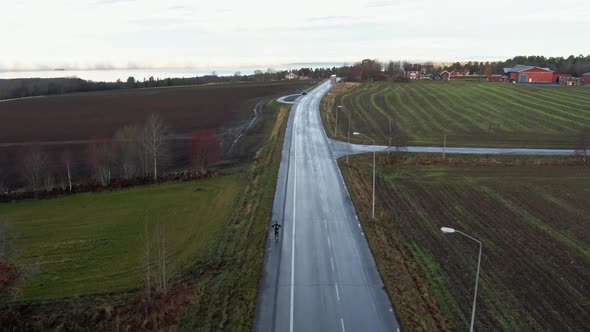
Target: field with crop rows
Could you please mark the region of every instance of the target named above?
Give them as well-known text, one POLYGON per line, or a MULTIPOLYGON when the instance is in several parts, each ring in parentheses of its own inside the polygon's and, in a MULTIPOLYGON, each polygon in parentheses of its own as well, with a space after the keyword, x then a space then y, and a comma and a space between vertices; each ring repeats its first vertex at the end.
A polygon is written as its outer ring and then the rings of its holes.
POLYGON ((362 132, 386 144, 390 133, 390 119, 394 132, 401 132, 407 137, 411 145, 441 146, 446 133, 448 146, 487 147, 529 147, 572 148, 582 127, 590 125, 590 88, 578 87, 535 86, 481 82, 432 82, 419 81, 408 83, 365 83, 355 89, 338 95, 324 119, 328 131, 333 137, 336 107, 341 104, 343 108, 339 115, 339 138, 343 140, 348 129, 348 117, 351 117, 351 130, 362 132))
MULTIPOLYGON (((459 234, 441 234, 440 227, 453 227, 482 241, 483 250, 477 311, 476 330, 492 331, 588 330, 590 326, 590 293, 587 288, 590 277, 590 169, 574 159, 556 160, 547 163, 543 159, 512 157, 453 157, 446 162, 434 161, 432 156, 406 156, 409 160, 391 163, 384 154, 379 162, 377 185, 378 216, 376 224, 369 221, 370 199, 371 181, 370 155, 353 157, 350 166, 341 164, 384 280, 404 322, 414 329, 442 329, 440 324, 419 328, 408 323, 416 313, 404 314, 405 307, 428 307, 431 312, 436 312, 427 300, 432 297, 451 330, 467 330, 469 325, 478 251, 478 244, 459 234), (407 264, 415 266, 420 277, 402 278, 399 273, 407 264), (420 286, 420 279, 428 290, 410 296, 406 289, 420 286), (405 253, 407 259, 395 260, 405 253)), ((424 314, 423 322, 428 322, 429 314, 424 314)))

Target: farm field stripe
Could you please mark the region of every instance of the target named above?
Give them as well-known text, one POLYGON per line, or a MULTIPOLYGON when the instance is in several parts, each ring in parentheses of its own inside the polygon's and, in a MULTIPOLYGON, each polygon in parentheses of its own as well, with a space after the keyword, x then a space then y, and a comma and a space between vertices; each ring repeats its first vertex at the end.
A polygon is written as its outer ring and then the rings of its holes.
MULTIPOLYGON (((445 129, 447 131, 451 131, 456 128, 463 132, 467 132, 467 128, 461 123, 464 121, 458 121, 459 117, 473 125, 477 124, 466 118, 464 114, 453 109, 448 107, 445 103, 441 103, 439 98, 438 98, 429 91, 420 86, 415 86, 416 90, 422 94, 425 94, 430 96, 439 103, 436 105, 429 100, 429 98, 421 98, 421 99, 428 109, 432 110, 432 114, 437 118, 437 122, 446 124, 445 129), (451 112, 453 116, 448 116, 451 112)), ((446 97, 442 97, 445 98, 446 102, 446 97)))
POLYGON ((386 106, 394 112, 398 122, 400 123, 399 128, 411 137, 417 138, 416 133, 421 130, 426 131, 427 127, 422 118, 418 116, 413 112, 409 111, 405 108, 403 104, 401 95, 402 89, 393 90, 390 94, 386 95, 384 101, 386 106), (418 130, 411 130, 414 128, 418 128, 418 130))
MULTIPOLYGON (((429 104, 432 108, 434 110, 446 119, 448 119, 454 123, 462 132, 470 132, 463 123, 468 123, 477 128, 484 130, 483 123, 486 119, 480 114, 473 112, 466 113, 466 109, 457 104, 455 100, 447 95, 437 94, 431 89, 421 86, 417 87, 427 95, 432 97, 432 99, 438 103, 437 105, 433 104, 428 98, 425 98, 425 102, 429 104), (455 115, 454 119, 449 119, 447 114, 451 113, 455 115), (479 117, 480 121, 476 121, 475 117, 479 117), (459 119, 463 119, 465 121, 456 121, 459 119), (450 105, 454 105, 456 107, 451 107, 450 105), (446 112, 442 110, 446 110, 446 112)), ((451 93, 452 89, 448 92, 451 93)))
POLYGON ((581 96, 577 96, 576 99, 572 99, 571 95, 567 97, 556 95, 551 90, 546 88, 545 90, 537 89, 521 89, 522 92, 534 98, 541 100, 547 100, 552 103, 558 106, 566 106, 574 111, 578 111, 589 112, 590 110, 588 107, 590 100, 584 100, 581 96))
POLYGON ((524 106, 532 108, 549 112, 552 114, 558 113, 564 118, 575 120, 576 119, 588 121, 589 119, 580 114, 579 115, 564 111, 563 110, 561 105, 556 105, 560 108, 553 108, 546 105, 548 101, 540 102, 530 97, 523 94, 518 90, 518 94, 510 96, 505 89, 500 89, 496 88, 492 90, 498 94, 513 98, 520 102, 524 106))
POLYGON ((530 128, 555 127, 551 130, 556 133, 561 133, 565 130, 569 130, 570 126, 548 118, 539 113, 533 112, 523 107, 514 107, 512 112, 506 112, 500 113, 503 106, 498 99, 488 94, 484 94, 480 91, 481 95, 478 96, 480 103, 493 110, 501 117, 512 119, 520 125, 521 129, 526 132, 530 132, 530 128))
POLYGON ((419 112, 422 118, 430 124, 430 128, 434 129, 434 126, 441 134, 444 130, 444 126, 437 121, 433 116, 418 103, 417 92, 408 84, 406 87, 406 95, 407 101, 403 104, 410 110, 414 110, 419 112))
MULTIPOLYGON (((508 96, 504 93, 497 93, 508 97, 504 100, 508 103, 514 105, 518 107, 527 108, 534 112, 559 121, 563 122, 567 122, 578 126, 579 122, 559 115, 556 115, 547 110, 543 110, 535 108, 531 108, 531 107, 526 105, 521 102, 511 100, 512 96, 508 95, 508 96)), ((493 97, 499 97, 496 95, 494 95, 492 91, 482 90, 485 93, 493 97)))
MULTIPOLYGON (((507 116, 516 119, 512 113, 508 114, 500 114, 500 109, 491 107, 481 101, 481 99, 474 97, 474 90, 463 91, 463 93, 459 93, 456 89, 449 89, 448 95, 455 96, 454 105, 459 108, 466 108, 462 105, 469 105, 471 114, 477 113, 483 121, 482 124, 486 123, 488 124, 487 128, 489 131, 490 124, 497 124, 502 120, 502 127, 507 129, 502 129, 505 131, 513 132, 518 130, 518 121, 505 122, 507 116), (463 104, 457 102, 462 100, 463 104)), ((486 131, 485 125, 482 131, 486 131)))

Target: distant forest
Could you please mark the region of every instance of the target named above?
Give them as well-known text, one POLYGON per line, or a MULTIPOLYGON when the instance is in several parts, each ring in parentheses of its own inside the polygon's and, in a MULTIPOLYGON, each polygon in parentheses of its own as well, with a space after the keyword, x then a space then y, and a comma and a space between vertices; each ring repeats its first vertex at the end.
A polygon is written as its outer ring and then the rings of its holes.
MULTIPOLYGON (((137 80, 133 77, 129 77, 126 81, 119 80, 115 82, 99 82, 89 81, 78 78, 37 78, 15 79, 0 79, 0 100, 35 96, 60 94, 76 92, 82 92, 112 90, 143 88, 175 86, 196 85, 211 83, 236 82, 263 81, 282 80, 290 71, 276 71, 271 68, 264 72, 259 69, 250 75, 242 75, 238 72, 232 76, 225 76, 209 75, 187 78, 175 78, 157 79, 151 77, 142 81, 137 80)), ((335 72, 336 68, 319 68, 313 69, 309 67, 291 71, 299 76, 314 78, 319 78, 328 77, 335 72)))
MULTIPOLYGON (((276 71, 269 67, 265 72, 258 70, 249 75, 243 75, 238 72, 232 76, 224 76, 210 75, 188 78, 177 78, 155 79, 151 77, 142 81, 137 80, 133 77, 129 77, 126 81, 106 82, 99 82, 89 81, 77 78, 58 78, 44 79, 40 78, 18 79, 0 79, 0 99, 6 99, 77 92, 112 90, 156 87, 194 85, 213 83, 282 80, 291 72, 301 77, 316 78, 328 78, 332 73, 351 81, 378 80, 403 80, 403 71, 412 69, 417 65, 406 61, 384 63, 377 60, 366 59, 351 66, 324 68, 305 68, 289 71, 276 71)), ((437 66, 430 62, 421 64, 427 73, 436 77, 444 70, 466 70, 472 75, 484 75, 503 74, 503 68, 520 64, 547 67, 556 72, 580 76, 584 73, 590 72, 590 55, 568 56, 570 57, 518 56, 505 61, 487 62, 470 61, 465 63, 456 62, 450 65, 442 66, 437 66)))

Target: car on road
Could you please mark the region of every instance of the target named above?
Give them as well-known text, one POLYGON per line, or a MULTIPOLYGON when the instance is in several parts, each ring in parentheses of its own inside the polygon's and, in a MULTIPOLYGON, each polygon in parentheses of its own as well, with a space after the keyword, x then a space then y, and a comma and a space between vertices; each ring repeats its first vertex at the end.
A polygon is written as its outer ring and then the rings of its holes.
POLYGON ((304 89, 301 93, 301 95, 306 95, 307 93, 306 89, 305 91, 304 89))

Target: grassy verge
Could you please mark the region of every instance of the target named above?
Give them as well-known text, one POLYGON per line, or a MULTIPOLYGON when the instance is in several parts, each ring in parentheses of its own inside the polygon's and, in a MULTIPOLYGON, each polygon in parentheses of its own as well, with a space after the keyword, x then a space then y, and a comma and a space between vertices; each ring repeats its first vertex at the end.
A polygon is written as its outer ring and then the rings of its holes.
POLYGON ((483 253, 476 321, 476 328, 480 330, 585 330, 590 327, 587 307, 590 303, 590 297, 584 286, 590 275, 590 257, 588 253, 590 234, 590 196, 587 189, 590 184, 590 168, 575 158, 496 156, 451 156, 444 162, 437 156, 408 154, 389 159, 384 154, 378 159, 377 198, 377 220, 373 222, 369 219, 371 180, 371 155, 354 156, 348 165, 340 163, 384 281, 404 328, 408 330, 465 330, 469 326, 475 269, 477 261, 477 244, 459 235, 444 235, 439 231, 442 226, 457 228, 483 241, 483 253))
POLYGON ((259 280, 262 269, 265 242, 268 230, 281 155, 283 141, 290 107, 273 102, 268 105, 267 116, 273 116, 276 121, 265 122, 265 131, 270 132, 256 156, 256 160, 246 173, 248 185, 241 197, 238 209, 234 212, 231 225, 207 259, 193 266, 192 274, 202 280, 200 288, 201 297, 190 306, 182 320, 180 327, 184 330, 219 330, 248 331, 252 329, 259 280))
POLYGON ((381 82, 365 83, 352 89, 345 86, 324 99, 324 122, 328 134, 334 137, 335 113, 337 105, 342 105, 343 109, 339 114, 338 139, 345 140, 350 116, 352 131, 359 131, 374 138, 382 144, 387 144, 390 133, 390 120, 394 139, 397 134, 407 137, 410 145, 442 146, 445 134, 448 146, 485 147, 573 148, 581 128, 590 125, 590 90, 581 88, 527 86, 482 82, 434 82, 418 81, 409 83, 397 83, 381 82))

